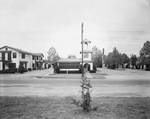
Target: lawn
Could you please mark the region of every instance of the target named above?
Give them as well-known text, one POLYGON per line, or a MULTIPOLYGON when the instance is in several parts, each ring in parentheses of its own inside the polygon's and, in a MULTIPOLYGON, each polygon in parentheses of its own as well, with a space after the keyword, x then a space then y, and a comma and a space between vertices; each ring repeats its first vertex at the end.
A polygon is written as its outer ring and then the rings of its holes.
POLYGON ((88 113, 83 111, 81 108, 76 106, 77 105, 72 104, 72 100, 71 97, 41 97, 33 96, 31 97, 0 97, 0 119, 150 119, 150 98, 146 97, 102 97, 92 98, 92 105, 95 106, 99 106, 99 107, 96 111, 92 111, 88 113))

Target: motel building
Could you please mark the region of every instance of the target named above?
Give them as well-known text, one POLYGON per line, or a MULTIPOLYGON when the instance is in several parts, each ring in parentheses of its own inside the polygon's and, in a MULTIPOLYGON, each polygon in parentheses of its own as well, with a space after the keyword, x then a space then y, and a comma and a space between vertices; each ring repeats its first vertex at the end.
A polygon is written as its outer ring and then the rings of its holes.
MULTIPOLYGON (((82 63, 82 59, 80 58, 62 58, 57 61, 57 65, 59 68, 60 72, 68 72, 66 73, 70 72, 74 72, 72 71, 77 72, 82 72, 80 71, 81 69, 82 63)), ((90 45, 91 41, 87 40, 86 38, 84 41, 83 39, 83 52, 81 50, 80 54, 83 53, 83 62, 84 69, 85 71, 89 71, 89 72, 93 71, 93 61, 91 55, 92 55, 92 51, 90 45)))
POLYGON ((0 48, 0 71, 3 71, 9 69, 14 69, 19 68, 20 63, 21 64, 23 65, 25 69, 30 70, 36 69, 40 69, 42 65, 44 55, 41 53, 32 53, 19 49, 8 46, 4 46, 0 48))

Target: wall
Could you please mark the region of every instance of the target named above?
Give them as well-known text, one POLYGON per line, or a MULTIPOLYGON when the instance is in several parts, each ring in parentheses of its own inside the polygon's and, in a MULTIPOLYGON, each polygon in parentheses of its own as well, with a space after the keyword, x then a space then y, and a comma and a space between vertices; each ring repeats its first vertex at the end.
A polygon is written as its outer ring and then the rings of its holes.
POLYGON ((22 61, 27 62, 27 69, 30 68, 32 69, 32 55, 28 54, 25 54, 25 59, 22 58, 22 53, 19 53, 19 61, 20 61, 24 62, 22 61))
MULTIPOLYGON (((12 51, 11 53, 11 57, 12 63, 16 63, 16 68, 20 67, 19 66, 19 53, 16 51, 9 48, 7 48, 7 50, 6 49, 6 47, 0 50, 3 51, 12 51), (13 53, 17 53, 17 58, 13 58, 13 53)), ((2 71, 2 61, 1 64, 0 68, 2 71)), ((5 69, 7 69, 7 66, 5 66, 5 69)))

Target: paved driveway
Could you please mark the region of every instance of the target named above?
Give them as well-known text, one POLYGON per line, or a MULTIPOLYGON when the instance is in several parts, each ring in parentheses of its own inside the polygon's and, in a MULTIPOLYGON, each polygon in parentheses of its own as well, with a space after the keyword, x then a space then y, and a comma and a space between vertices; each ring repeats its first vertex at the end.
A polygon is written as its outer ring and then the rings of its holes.
MULTIPOLYGON (((80 86, 81 74, 61 74, 49 75, 49 70, 34 70, 36 71, 32 71, 22 74, 0 74, 0 95, 3 96, 28 96, 32 95, 39 96, 80 96, 80 92, 79 91, 81 90, 80 86)), ((96 74, 91 74, 93 78, 92 80, 91 78, 91 83, 93 87, 92 90, 92 96, 123 96, 127 97, 128 96, 137 96, 150 97, 150 72, 146 71, 128 69, 124 70, 111 70, 107 69, 103 68, 105 69, 99 69, 96 74)))

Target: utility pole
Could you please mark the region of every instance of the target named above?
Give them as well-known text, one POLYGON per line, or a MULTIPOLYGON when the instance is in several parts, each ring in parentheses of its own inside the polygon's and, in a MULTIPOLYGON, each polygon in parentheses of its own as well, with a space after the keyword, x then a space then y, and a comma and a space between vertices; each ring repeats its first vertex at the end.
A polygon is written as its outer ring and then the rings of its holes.
POLYGON ((83 69, 84 71, 83 64, 83 27, 84 23, 82 23, 81 28, 81 45, 82 49, 81 53, 82 61, 82 77, 84 77, 83 74, 83 69))
POLYGON ((102 67, 103 69, 104 59, 104 49, 103 47, 102 56, 102 67))

